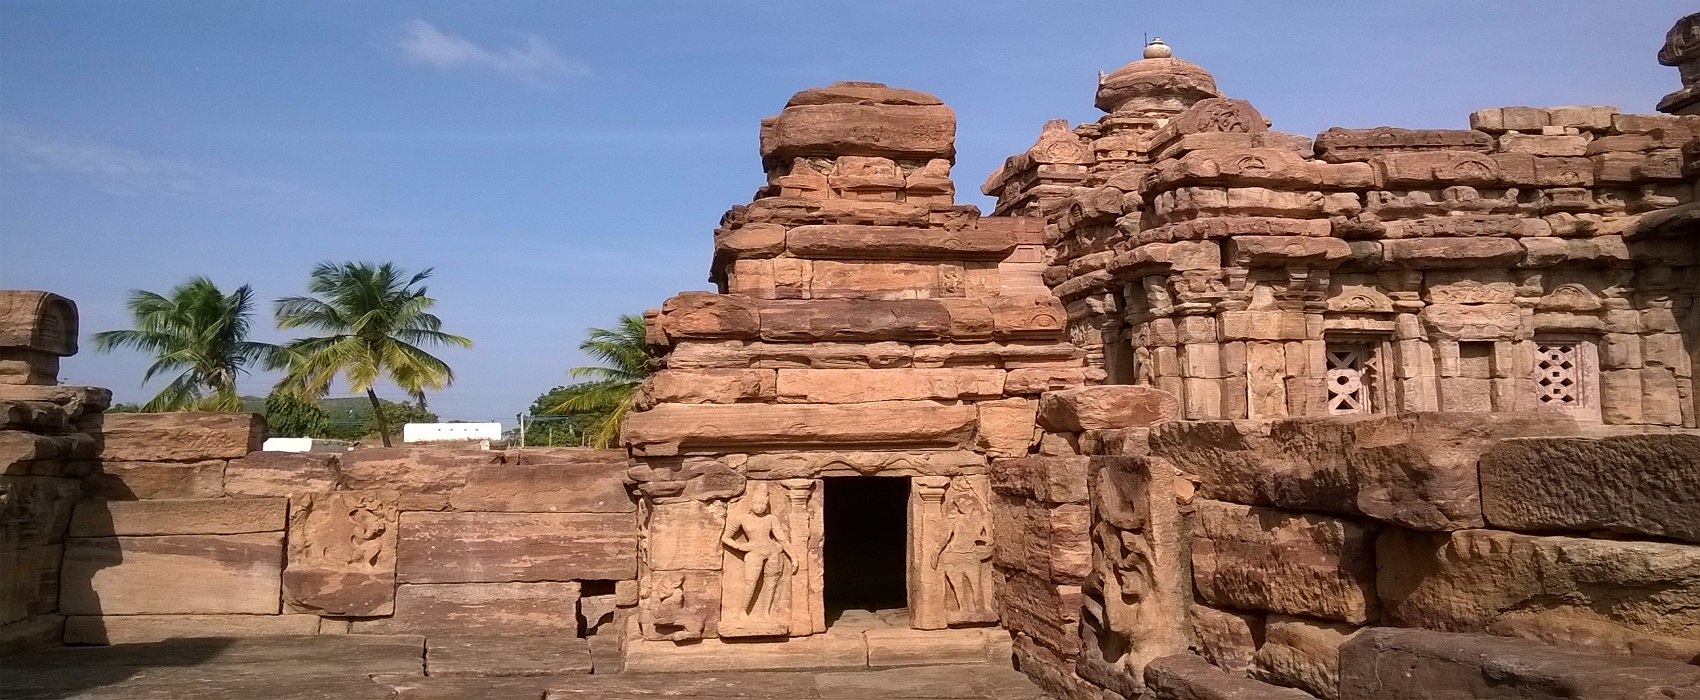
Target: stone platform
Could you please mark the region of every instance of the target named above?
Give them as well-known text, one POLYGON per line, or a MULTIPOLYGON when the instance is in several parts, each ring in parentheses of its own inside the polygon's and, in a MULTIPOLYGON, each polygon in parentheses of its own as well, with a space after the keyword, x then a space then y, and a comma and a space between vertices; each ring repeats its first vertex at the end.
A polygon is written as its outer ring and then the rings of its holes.
POLYGON ((634 627, 626 640, 625 670, 637 672, 667 672, 745 670, 809 670, 877 668, 955 664, 1008 664, 1012 650, 1008 633, 996 627, 933 630, 910 629, 907 610, 849 610, 836 614, 824 634, 765 640, 705 639, 682 644, 644 640, 634 627))
POLYGON ((343 700, 636 700, 665 697, 707 698, 818 699, 881 698, 891 700, 914 699, 1039 700, 1045 696, 1016 670, 996 664, 922 666, 835 671, 652 673, 593 673, 592 650, 581 641, 544 638, 425 638, 417 636, 324 635, 235 639, 206 638, 95 647, 67 647, 0 657, 0 700, 158 700, 186 698, 201 700, 302 700, 328 698, 343 700))

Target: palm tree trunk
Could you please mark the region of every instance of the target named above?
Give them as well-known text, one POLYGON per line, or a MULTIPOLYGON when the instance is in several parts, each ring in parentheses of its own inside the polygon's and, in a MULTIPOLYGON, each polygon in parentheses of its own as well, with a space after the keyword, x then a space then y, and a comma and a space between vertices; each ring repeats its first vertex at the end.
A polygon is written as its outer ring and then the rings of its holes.
POLYGON ((388 424, 384 417, 380 401, 373 389, 369 387, 366 392, 372 406, 373 416, 373 421, 379 430, 383 446, 388 447, 392 446, 390 435, 388 431, 388 424))

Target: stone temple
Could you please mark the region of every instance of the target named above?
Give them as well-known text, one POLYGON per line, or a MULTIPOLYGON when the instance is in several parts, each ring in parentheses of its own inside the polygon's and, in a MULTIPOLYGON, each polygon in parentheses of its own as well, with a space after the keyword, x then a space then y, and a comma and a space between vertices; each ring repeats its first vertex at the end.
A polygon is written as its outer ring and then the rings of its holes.
MULTIPOLYGON (((102 415, 107 391, 56 385, 58 358, 75 353, 75 306, 44 291, 0 295, 4 561, 0 646, 13 651, 64 644, 147 644, 175 638, 322 635, 422 644, 430 676, 545 676, 527 697, 573 698, 571 673, 889 668, 940 663, 1016 669, 1054 699, 1700 698, 1700 256, 1700 13, 1677 22, 1658 57, 1684 81, 1651 115, 1598 106, 1488 108, 1468 115, 1469 129, 1329 129, 1313 138, 1285 133, 1159 40, 1098 82, 1095 123, 1049 122, 980 186, 997 204, 989 214, 955 201, 955 113, 928 93, 851 81, 800 91, 760 125, 765 186, 721 218, 709 275, 718 292, 682 292, 645 317, 658 371, 640 389, 619 450, 367 448, 336 457, 258 452, 259 419, 241 414, 102 415)), ((398 697, 417 697, 418 672, 386 677, 398 697)))

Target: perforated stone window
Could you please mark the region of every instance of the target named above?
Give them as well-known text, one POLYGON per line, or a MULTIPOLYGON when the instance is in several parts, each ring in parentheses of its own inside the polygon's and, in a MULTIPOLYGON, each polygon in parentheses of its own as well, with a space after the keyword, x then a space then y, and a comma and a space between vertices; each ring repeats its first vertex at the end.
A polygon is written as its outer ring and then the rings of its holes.
POLYGON ((1585 407, 1586 396, 1584 389, 1584 368, 1580 343, 1573 341, 1543 341, 1536 344, 1536 370, 1537 400, 1543 408, 1568 409, 1585 407))
POLYGON ((1326 383, 1328 412, 1333 415, 1363 414, 1372 413, 1372 395, 1371 386, 1373 366, 1372 346, 1366 343, 1330 343, 1326 349, 1326 383))
POLYGON ((1573 337, 1537 337, 1533 344, 1535 402, 1538 409, 1565 412, 1582 419, 1597 420, 1600 412, 1596 345, 1588 339, 1573 337))

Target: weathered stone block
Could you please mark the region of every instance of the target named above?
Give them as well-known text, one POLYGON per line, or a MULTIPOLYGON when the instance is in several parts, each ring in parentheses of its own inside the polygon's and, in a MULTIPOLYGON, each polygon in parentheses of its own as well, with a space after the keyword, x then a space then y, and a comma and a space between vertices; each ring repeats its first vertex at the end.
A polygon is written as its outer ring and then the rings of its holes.
POLYGON ((1004 393, 1015 395, 1030 395, 1078 387, 1085 383, 1085 370, 1081 368, 1024 368, 1009 371, 1005 379, 1004 393))
POLYGON ((1201 476, 1201 496, 1218 500, 1369 517, 1417 529, 1455 529, 1482 525, 1476 465, 1479 455, 1502 438, 1575 433, 1574 420, 1557 414, 1463 414, 1411 413, 1392 416, 1341 417, 1271 421, 1220 421, 1172 422, 1155 426, 1150 439, 1153 452, 1171 460, 1180 469, 1201 476))
POLYGON ((1027 454, 1034 440, 1034 421, 1039 402, 1026 398, 1011 398, 994 401, 984 401, 974 405, 978 412, 975 445, 990 457, 1019 457, 1027 454))
POLYGON ((19 652, 56 646, 62 643, 65 617, 55 614, 35 616, 12 623, 0 624, 0 655, 10 655, 19 652))
POLYGON ((395 491, 343 491, 323 494, 298 494, 291 500, 286 567, 282 579, 284 602, 294 610, 339 617, 371 617, 393 613, 396 563, 398 514, 396 503, 399 497, 395 491))
POLYGON ((1429 631, 1377 628, 1364 631, 1341 648, 1340 700, 1472 700, 1484 698, 1516 698, 1522 700, 1572 698, 1700 698, 1700 668, 1676 662, 1583 654, 1520 640, 1429 631))
POLYGON ((771 401, 776 395, 775 373, 771 370, 751 369, 705 369, 693 370, 669 369, 656 372, 647 379, 643 388, 644 400, 653 403, 726 403, 771 401))
POLYGON ((1315 700, 1313 696, 1296 689, 1284 688, 1225 673, 1200 657, 1189 653, 1159 658, 1147 664, 1144 679, 1155 700, 1315 700))
POLYGON ((1480 460, 1483 508, 1489 523, 1500 528, 1530 531, 1572 530, 1586 532, 1602 530, 1700 541, 1700 435, 1615 435, 1603 438, 1527 438, 1501 441, 1480 460))
POLYGON ((214 637, 218 638, 310 635, 319 634, 320 616, 309 614, 256 615, 234 615, 74 615, 65 619, 63 642, 67 644, 137 644, 183 638, 214 637))
POLYGON ((434 636, 427 637, 426 648, 430 677, 464 677, 487 678, 551 676, 571 674, 589 674, 592 670, 590 645, 585 639, 557 638, 545 640, 507 636, 434 636))
POLYGON ((1393 266, 1420 269, 1468 268, 1481 267, 1507 267, 1522 257, 1523 249, 1516 241, 1508 238, 1406 238, 1382 241, 1382 252, 1384 261, 1393 266))
POLYGON ((1193 636, 1197 641, 1199 654, 1212 664, 1233 674, 1244 675, 1250 671, 1259 648, 1265 637, 1264 615, 1223 610, 1195 604, 1190 608, 1193 636))
POLYGON ((1099 385, 1046 393, 1041 398, 1038 418, 1041 426, 1049 430, 1058 432, 1139 427, 1174 419, 1179 414, 1179 403, 1172 394, 1149 387, 1128 385, 1099 385))
POLYGON ((988 634, 1005 635, 1001 630, 976 628, 939 630, 871 629, 863 633, 868 649, 868 664, 871 668, 914 666, 927 666, 945 664, 982 664, 988 661, 988 634))
POLYGON ((61 575, 60 612, 69 615, 184 614, 275 614, 279 612, 279 582, 283 559, 283 536, 281 532, 248 534, 78 538, 67 541, 61 575))
MULTIPOLYGON (((626 640, 624 671, 630 673, 727 671, 752 669, 795 670, 834 668, 866 668, 868 659, 866 641, 859 635, 818 634, 804 637, 787 637, 774 641, 751 643, 713 638, 694 644, 677 644, 671 641, 626 640)), ((673 692, 685 680, 668 680, 669 692, 673 692)), ((814 693, 812 684, 804 692, 814 693)))
POLYGON ((750 299, 733 295, 723 295, 706 292, 683 292, 663 302, 661 322, 668 338, 718 338, 723 337, 752 338, 759 334, 760 324, 756 308, 750 299))
POLYGON ((216 498, 226 494, 222 476, 228 464, 221 460, 182 463, 160 462, 103 462, 98 472, 88 475, 84 481, 88 497, 112 500, 189 499, 216 498))
POLYGON ((1340 648, 1360 629, 1353 626, 1310 619, 1274 614, 1268 617, 1264 644, 1257 650, 1253 677, 1284 686, 1300 688, 1326 700, 1339 698, 1340 648))
POLYGON ((281 497, 299 493, 320 493, 335 490, 338 478, 338 458, 335 454, 315 453, 263 452, 252 453, 240 459, 232 460, 224 469, 224 490, 226 495, 238 497, 281 497))
POLYGON ((174 461, 181 462, 239 458, 261 449, 266 433, 265 420, 257 414, 239 413, 205 413, 175 412, 111 414, 103 416, 100 430, 102 443, 100 458, 105 461, 174 461))
POLYGON ((720 536, 725 527, 726 507, 725 502, 684 501, 656 504, 649 510, 647 526, 645 531, 648 566, 651 570, 715 570, 720 568, 723 554, 720 536))
POLYGON ((460 511, 611 513, 635 513, 636 507, 622 480, 629 461, 618 451, 596 451, 570 462, 557 462, 555 457, 541 456, 535 459, 538 463, 483 466, 466 470, 464 485, 448 493, 449 508, 460 511))
POLYGON ((0 529, 0 550, 35 547, 62 542, 78 499, 78 483, 70 479, 46 476, 0 476, 0 488, 5 492, 4 527, 0 529))
POLYGON ((1031 456, 1026 458, 995 461, 991 473, 992 489, 1000 493, 1054 503, 1085 503, 1088 499, 1088 467, 1092 458, 1085 456, 1031 456))
POLYGON ((953 447, 965 445, 973 430, 978 411, 971 405, 942 405, 919 401, 832 405, 663 405, 627 417, 623 438, 630 446, 651 454, 665 454, 667 450, 733 447, 740 449, 794 445, 827 445, 838 446, 863 444, 953 447))
POLYGON ((805 301, 767 301, 760 305, 760 335, 763 340, 784 342, 919 340, 938 340, 952 337, 955 326, 951 309, 939 300, 927 299, 882 300, 878 299, 817 299, 805 301))
POLYGON ((285 527, 288 499, 206 499, 127 501, 85 501, 78 505, 70 523, 69 537, 229 534, 281 531, 285 527))
POLYGON ((805 225, 793 228, 785 233, 785 246, 792 255, 803 258, 846 260, 862 259, 887 261, 894 260, 929 259, 958 260, 1001 259, 1015 247, 1014 233, 1002 230, 977 228, 958 231, 889 226, 821 225, 805 225))
POLYGON ((339 487, 350 490, 377 490, 394 489, 406 494, 447 494, 465 485, 469 473, 475 469, 504 465, 506 458, 503 452, 468 449, 450 449, 423 447, 397 447, 353 450, 340 456, 339 487))
POLYGON ((1700 597, 1700 547, 1662 542, 1634 542, 1536 536, 1489 530, 1465 530, 1448 533, 1420 533, 1390 528, 1380 536, 1376 549, 1379 572, 1376 585, 1389 623, 1454 632, 1483 632, 1535 627, 1573 620, 1606 623, 1625 634, 1700 640, 1700 609, 1691 604, 1700 597))
POLYGON ((802 156, 850 155, 896 158, 954 158, 955 114, 934 97, 909 90, 893 90, 877 83, 837 83, 830 87, 806 90, 795 95, 778 116, 763 121, 761 133, 761 151, 764 161, 771 164, 802 156), (858 93, 854 99, 835 97, 847 88, 858 93))
POLYGON ((1004 371, 994 369, 909 369, 893 368, 872 370, 840 370, 782 369, 778 371, 778 396, 781 403, 825 403, 829 404, 886 401, 983 399, 1000 397, 1003 393, 1004 371))
POLYGON ((353 621, 352 631, 356 633, 387 634, 420 633, 431 635, 574 636, 578 633, 577 606, 580 589, 579 583, 549 582, 545 583, 500 583, 406 584, 397 586, 394 617, 353 621))
POLYGON ((639 632, 644 639, 680 641, 717 638, 722 600, 721 571, 690 570, 686 571, 649 571, 641 582, 644 604, 640 607, 637 621, 639 632))
POLYGON ((1376 620, 1378 613, 1373 527, 1343 519, 1197 499, 1192 560, 1195 588, 1204 602, 1223 607, 1267 610, 1358 623, 1376 620))
POLYGON ((631 514, 461 513, 405 512, 401 517, 397 570, 398 580, 407 583, 509 582, 631 579, 636 577, 636 521, 631 514))
POLYGON ((1074 656, 1078 641, 1077 631, 1081 606, 1080 586, 1071 585, 1056 585, 1039 576, 1022 571, 1008 571, 1003 578, 1003 585, 995 587, 1000 613, 1006 628, 1026 635, 1052 651, 1070 657, 1074 656))
POLYGON ((63 546, 57 544, 15 549, 0 549, 0 592, 0 625, 7 625, 57 611, 63 546))

